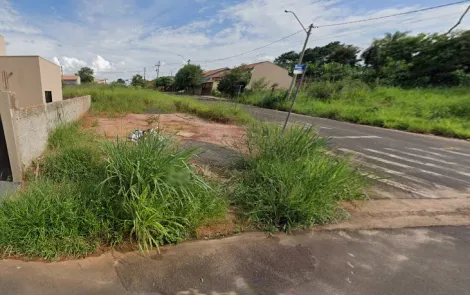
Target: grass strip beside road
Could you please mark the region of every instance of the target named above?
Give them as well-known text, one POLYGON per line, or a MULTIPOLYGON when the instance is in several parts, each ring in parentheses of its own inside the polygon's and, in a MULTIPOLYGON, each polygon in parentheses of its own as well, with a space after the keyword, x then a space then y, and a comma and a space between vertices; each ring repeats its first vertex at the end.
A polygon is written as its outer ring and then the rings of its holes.
MULTIPOLYGON (((470 92, 468 87, 442 88, 405 89, 380 86, 373 87, 359 81, 349 80, 334 82, 323 81, 305 85, 296 102, 294 109, 295 113, 321 117, 350 122, 418 133, 431 134, 464 139, 470 139, 470 92)), ((284 100, 285 92, 281 91, 277 92, 264 91, 247 93, 239 102, 267 108, 288 111, 292 102, 284 100)))
POLYGON ((253 119, 239 107, 234 106, 216 105, 207 105, 189 97, 182 97, 166 94, 158 91, 147 89, 140 89, 129 87, 105 85, 84 85, 63 88, 63 94, 64 98, 69 98, 88 95, 92 96, 92 106, 91 110, 95 115, 104 114, 111 116, 117 116, 129 113, 143 113, 149 111, 165 112, 168 113, 181 112, 195 115, 201 118, 221 123, 248 123, 253 119))

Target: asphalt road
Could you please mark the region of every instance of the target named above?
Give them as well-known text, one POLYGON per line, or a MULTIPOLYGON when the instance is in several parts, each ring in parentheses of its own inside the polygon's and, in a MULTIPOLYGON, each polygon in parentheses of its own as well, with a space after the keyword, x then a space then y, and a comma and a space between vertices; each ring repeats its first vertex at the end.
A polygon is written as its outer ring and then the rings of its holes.
MULTIPOLYGON (((321 118, 292 114, 290 124, 314 125, 322 136, 330 137, 330 146, 338 152, 351 155, 359 161, 364 170, 373 172, 378 181, 407 192, 415 198, 470 198, 470 142, 466 141, 435 136, 417 134, 375 127, 354 124, 321 118)), ((244 106, 256 119, 284 124, 287 113, 274 110, 258 108, 251 106, 244 106)))

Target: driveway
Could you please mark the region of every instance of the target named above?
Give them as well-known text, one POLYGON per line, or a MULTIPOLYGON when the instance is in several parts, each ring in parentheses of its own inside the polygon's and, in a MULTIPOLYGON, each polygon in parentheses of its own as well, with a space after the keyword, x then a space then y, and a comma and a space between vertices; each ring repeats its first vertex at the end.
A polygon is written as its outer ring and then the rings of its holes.
POLYGON ((93 257, 82 260, 55 263, 27 262, 5 260, 0 262, 0 294, 180 294, 232 294, 256 295, 273 294, 293 294, 297 295, 324 294, 356 294, 360 295, 377 294, 432 294, 470 294, 470 227, 446 227, 369 231, 325 231, 291 235, 279 234, 272 237, 262 233, 250 233, 219 240, 190 242, 161 248, 162 254, 155 253, 146 258, 133 253, 129 254, 109 253, 100 257, 93 257))

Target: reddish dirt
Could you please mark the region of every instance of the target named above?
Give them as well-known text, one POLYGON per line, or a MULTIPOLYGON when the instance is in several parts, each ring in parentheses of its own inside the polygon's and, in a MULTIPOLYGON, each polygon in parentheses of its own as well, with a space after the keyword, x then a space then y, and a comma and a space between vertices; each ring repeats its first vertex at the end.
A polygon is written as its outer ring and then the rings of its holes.
POLYGON ((233 213, 230 213, 225 216, 225 218, 218 221, 212 222, 208 224, 201 226, 196 229, 196 239, 218 238, 233 235, 233 234, 242 231, 237 224, 238 221, 233 213))
POLYGON ((88 129, 92 129, 101 134, 105 134, 107 138, 113 139, 117 137, 121 138, 125 138, 136 129, 146 130, 144 129, 157 128, 161 129, 167 134, 174 134, 181 140, 186 140, 199 141, 239 150, 243 144, 243 140, 245 136, 245 129, 239 126, 209 122, 190 115, 178 113, 172 114, 162 114, 158 115, 140 114, 129 114, 125 116, 113 118, 90 116, 85 117, 84 127, 88 129))

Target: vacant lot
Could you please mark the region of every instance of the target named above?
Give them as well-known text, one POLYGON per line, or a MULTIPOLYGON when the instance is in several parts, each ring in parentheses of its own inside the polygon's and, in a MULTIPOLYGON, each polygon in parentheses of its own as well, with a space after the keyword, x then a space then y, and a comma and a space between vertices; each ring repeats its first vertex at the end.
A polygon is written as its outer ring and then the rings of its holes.
POLYGON ((97 116, 95 106, 93 114, 76 123, 65 125, 55 130, 50 136, 48 150, 32 169, 22 190, 4 200, 0 205, 0 249, 6 256, 57 259, 68 257, 81 257, 116 246, 137 247, 144 252, 160 245, 179 242, 189 238, 205 236, 219 233, 228 234, 241 230, 236 224, 272 231, 307 228, 317 224, 326 224, 346 217, 338 204, 344 200, 362 198, 363 179, 348 162, 325 154, 325 140, 315 134, 315 130, 292 127, 282 137, 280 127, 261 124, 242 126, 215 123, 182 113, 166 114, 126 114, 97 116), (195 141, 219 146, 238 154, 237 158, 225 167, 223 175, 215 175, 211 168, 198 165, 197 150, 181 143, 195 141), (156 129, 136 142, 128 141, 127 136, 134 129, 156 129))
MULTIPOLYGON (((293 110, 298 113, 375 126, 404 130, 412 132, 433 134, 466 139, 470 139, 470 88, 445 88, 411 89, 407 90, 393 87, 373 87, 359 81, 349 80, 335 82, 325 81, 304 85, 293 110)), ((268 108, 283 110, 289 110, 291 102, 284 100, 285 92, 253 92, 241 98, 241 102, 268 108)))
POLYGON ((209 120, 222 123, 247 123, 252 120, 250 116, 243 112, 240 108, 231 106, 211 105, 206 105, 188 97, 179 97, 165 94, 154 90, 129 88, 121 86, 95 85, 83 85, 74 87, 66 87, 63 91, 64 98, 91 95, 92 99, 92 113, 110 116, 119 116, 129 113, 142 113, 150 111, 156 113, 170 113, 179 112, 191 114, 209 120))
POLYGON ((145 114, 129 114, 119 117, 88 116, 84 118, 84 127, 106 137, 112 140, 116 138, 125 138, 136 129, 144 130, 149 129, 161 130, 168 135, 175 135, 175 138, 186 141, 197 141, 237 149, 242 145, 245 139, 245 128, 241 126, 216 123, 203 120, 194 116, 182 113, 174 113, 172 114, 161 114, 157 115, 145 114))

